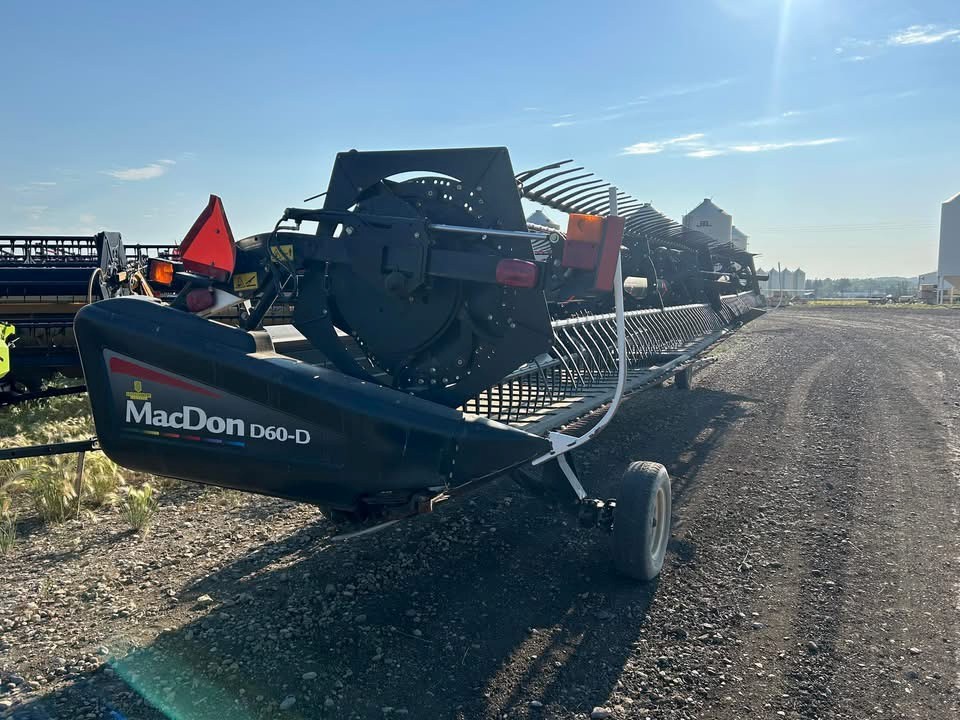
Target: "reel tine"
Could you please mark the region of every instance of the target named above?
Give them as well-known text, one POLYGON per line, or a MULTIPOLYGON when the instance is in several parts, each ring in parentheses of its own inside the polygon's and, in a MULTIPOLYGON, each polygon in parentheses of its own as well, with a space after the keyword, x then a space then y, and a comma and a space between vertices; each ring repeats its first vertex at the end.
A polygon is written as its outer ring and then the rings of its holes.
MULTIPOLYGON (((559 172, 550 174, 538 179, 535 181, 524 187, 525 191, 531 191, 543 184, 558 177, 583 170, 582 166, 563 170, 559 172)), ((579 177, 588 177, 591 173, 586 174, 579 177)))
POLYGON ((544 194, 554 190, 557 188, 568 187, 571 182, 575 180, 579 180, 585 178, 593 177, 592 172, 583 174, 564 179, 561 181, 540 189, 536 194, 544 194))
POLYGON ((521 172, 515 176, 517 182, 523 182, 527 179, 542 172, 560 167, 568 163, 573 162, 573 159, 567 159, 539 167, 534 169, 521 172))
MULTIPOLYGON (((594 191, 603 187, 607 187, 607 183, 601 180, 597 180, 578 184, 564 189, 554 195, 551 199, 552 202, 569 207, 573 201, 584 193, 594 191)), ((567 211, 572 213, 572 210, 567 211)))

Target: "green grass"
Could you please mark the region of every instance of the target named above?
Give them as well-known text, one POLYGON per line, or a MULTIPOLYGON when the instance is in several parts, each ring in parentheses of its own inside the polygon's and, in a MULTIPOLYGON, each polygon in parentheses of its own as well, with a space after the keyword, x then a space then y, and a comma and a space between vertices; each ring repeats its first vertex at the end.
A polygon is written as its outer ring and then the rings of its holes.
POLYGON ((121 514, 128 524, 135 530, 142 530, 149 525, 153 518, 157 509, 157 500, 155 496, 153 487, 147 482, 138 488, 128 488, 120 508, 121 514))
MULTIPOLYGON (((8 495, 16 511, 32 510, 42 521, 56 522, 77 514, 78 508, 75 484, 77 455, 73 454, 0 462, 0 478, 17 478, 10 486, 8 495)), ((4 447, 45 444, 87 439, 96 435, 87 398, 84 394, 18 404, 0 410, 0 432, 4 447)), ((95 507, 117 503, 121 490, 132 477, 100 452, 88 452, 85 456, 81 501, 84 505, 95 507)))
POLYGON ((926 310, 949 309, 960 309, 960 305, 949 306, 947 305, 930 305, 923 303, 870 303, 865 299, 856 299, 818 300, 813 300, 806 303, 798 303, 796 307, 870 307, 895 310, 899 309, 914 310, 926 310))
POLYGON ((13 511, 11 502, 0 487, 0 554, 4 555, 10 552, 14 546, 16 541, 16 515, 13 511))

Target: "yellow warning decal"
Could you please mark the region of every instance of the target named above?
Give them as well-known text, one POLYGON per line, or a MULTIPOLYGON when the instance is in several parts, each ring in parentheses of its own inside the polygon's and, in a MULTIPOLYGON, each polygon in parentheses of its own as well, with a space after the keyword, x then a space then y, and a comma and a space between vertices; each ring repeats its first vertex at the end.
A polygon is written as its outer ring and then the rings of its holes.
POLYGON ((258 276, 256 272, 250 272, 246 273, 240 273, 233 276, 233 285, 234 291, 238 292, 254 290, 258 289, 258 276))
POLYGON ((271 247, 271 253, 274 260, 292 262, 294 259, 294 252, 292 244, 287 244, 285 245, 276 245, 271 247))

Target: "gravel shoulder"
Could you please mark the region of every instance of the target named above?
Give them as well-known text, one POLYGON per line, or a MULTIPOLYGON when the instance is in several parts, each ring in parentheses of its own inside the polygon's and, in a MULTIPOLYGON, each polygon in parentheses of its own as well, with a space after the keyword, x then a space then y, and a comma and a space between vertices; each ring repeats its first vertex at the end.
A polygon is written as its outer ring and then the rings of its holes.
POLYGON ((218 718, 586 718, 608 710, 612 718, 955 718, 960 711, 960 314, 935 311, 793 308, 767 314, 719 348, 718 362, 697 374, 692 391, 660 388, 638 395, 578 461, 589 489, 608 497, 630 459, 666 463, 674 482, 674 535, 663 576, 646 587, 613 576, 605 535, 587 530, 504 479, 432 514, 351 543, 333 542, 333 527, 313 507, 175 484, 164 494, 157 524, 146 536, 129 534, 110 511, 52 528, 34 527, 0 566, 0 716, 19 718, 107 718, 204 720, 218 718))

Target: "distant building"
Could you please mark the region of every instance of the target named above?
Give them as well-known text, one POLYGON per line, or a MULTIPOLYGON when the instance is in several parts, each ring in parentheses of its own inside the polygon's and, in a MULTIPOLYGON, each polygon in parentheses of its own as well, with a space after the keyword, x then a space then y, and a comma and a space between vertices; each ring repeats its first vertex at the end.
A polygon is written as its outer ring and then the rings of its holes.
POLYGON ((686 228, 703 232, 721 244, 730 244, 732 240, 732 216, 724 211, 707 198, 702 201, 698 206, 683 216, 683 224, 686 228))
POLYGON ((732 226, 731 235, 732 242, 737 249, 742 250, 747 250, 748 236, 735 226, 732 226))
POLYGON ((796 286, 795 283, 795 273, 784 267, 780 274, 780 281, 779 290, 786 291, 794 290, 796 286))
POLYGON ((960 192, 942 203, 939 241, 938 270, 919 276, 919 294, 925 298, 935 297, 934 302, 952 304, 960 300, 960 192))
POLYGON ((553 229, 559 230, 560 226, 549 218, 543 211, 538 209, 526 219, 527 223, 537 225, 549 227, 553 229))
POLYGON ((773 267, 766 271, 759 267, 757 271, 757 275, 768 275, 768 280, 759 282, 761 293, 768 297, 797 297, 805 295, 806 281, 806 273, 800 268, 794 271, 784 268, 778 271, 777 267, 773 267))
POLYGON ((792 289, 797 290, 804 290, 806 286, 806 275, 804 271, 798 267, 794 272, 794 283, 792 289))

